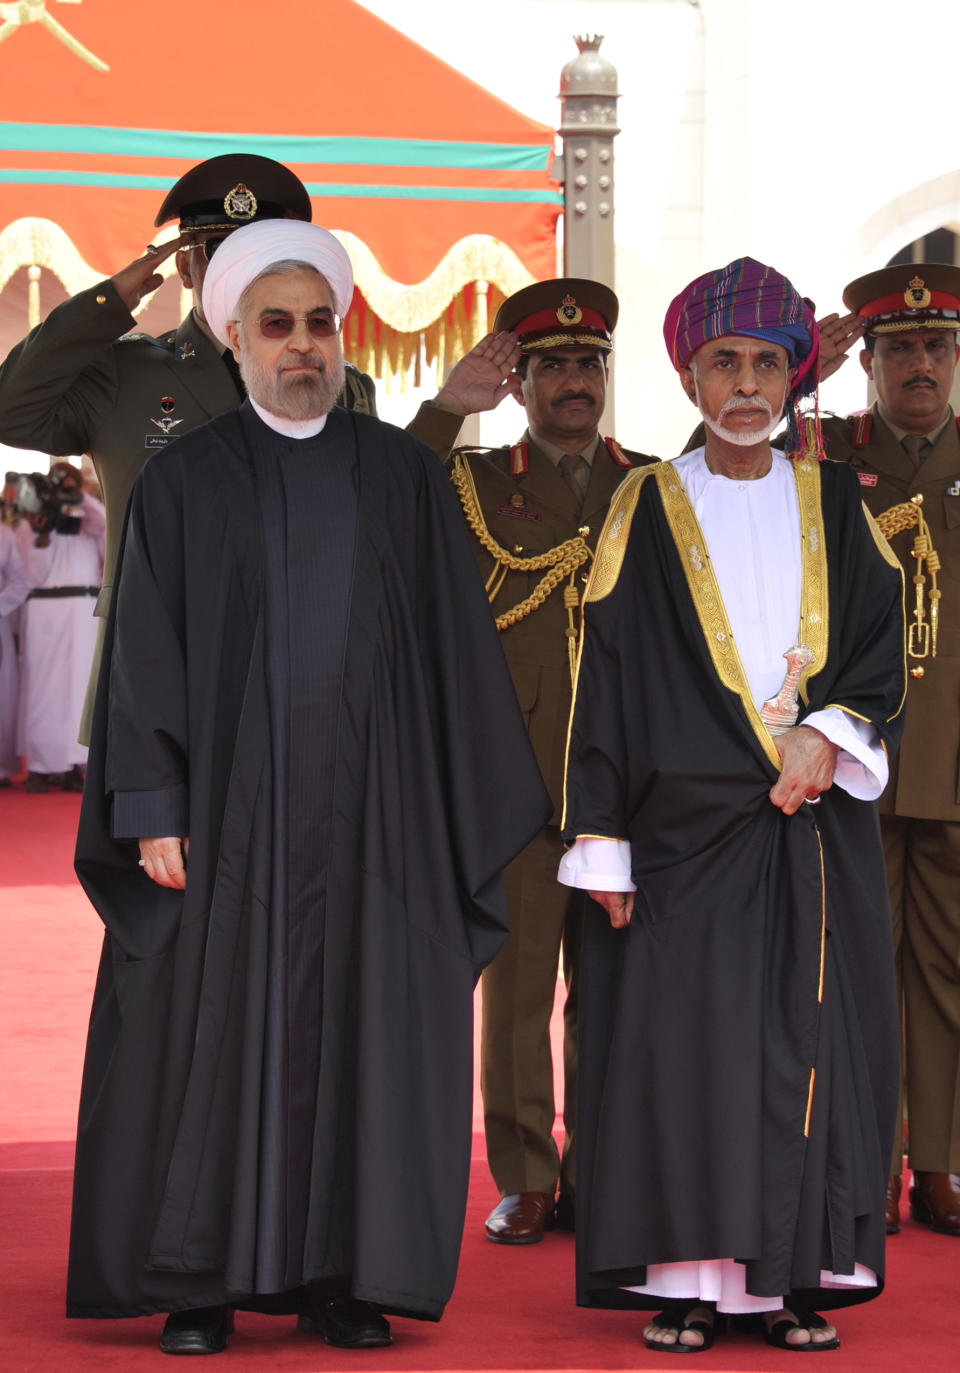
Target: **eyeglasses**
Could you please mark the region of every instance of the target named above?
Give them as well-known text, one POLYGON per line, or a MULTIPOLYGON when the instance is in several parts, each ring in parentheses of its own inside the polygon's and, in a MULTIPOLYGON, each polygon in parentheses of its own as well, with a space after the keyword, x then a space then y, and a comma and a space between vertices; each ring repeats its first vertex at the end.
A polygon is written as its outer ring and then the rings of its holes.
POLYGON ((340 332, 342 322, 340 316, 332 312, 319 311, 306 315, 294 315, 283 312, 261 315, 258 322, 262 336, 269 340, 278 340, 287 338, 293 333, 296 323, 303 320, 312 338, 321 339, 332 337, 340 332))

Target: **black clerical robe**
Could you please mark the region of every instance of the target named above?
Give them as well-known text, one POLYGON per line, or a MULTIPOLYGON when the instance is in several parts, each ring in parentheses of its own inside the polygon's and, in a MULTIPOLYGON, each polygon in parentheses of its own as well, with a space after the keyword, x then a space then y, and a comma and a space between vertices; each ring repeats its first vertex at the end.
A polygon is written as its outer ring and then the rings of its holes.
POLYGON ((549 811, 455 499, 435 456, 412 438, 372 418, 334 410, 320 436, 300 442, 276 435, 247 406, 189 434, 149 462, 132 497, 76 851, 78 873, 107 927, 90 1028, 80 1108, 68 1292, 69 1315, 122 1316, 248 1300, 322 1279, 395 1312, 438 1319, 454 1285, 471 1152, 472 987, 506 935, 500 870, 543 824, 549 811), (136 834, 190 835, 186 892, 158 887, 139 869, 136 834))
MULTIPOLYGON (((872 1297, 878 1288, 822 1288, 821 1271, 851 1274, 857 1262, 883 1275, 885 1190, 897 1095, 898 1040, 889 916, 876 809, 836 787, 787 817, 768 798, 778 774, 778 754, 750 696, 701 531, 671 464, 629 475, 609 511, 586 598, 567 765, 564 830, 568 843, 582 835, 630 841, 636 896, 631 925, 617 932, 600 906, 588 903, 582 962, 578 1144, 577 1284, 580 1304, 662 1306, 662 1300, 622 1290, 646 1282, 647 1264, 717 1259, 744 1261, 747 1292, 764 1298, 786 1294, 828 1308, 872 1297)), ((815 656, 800 682, 801 715, 833 705, 873 724, 888 750, 898 743, 905 689, 901 574, 861 504, 858 485, 841 463, 796 463, 802 549, 803 636, 815 656)))

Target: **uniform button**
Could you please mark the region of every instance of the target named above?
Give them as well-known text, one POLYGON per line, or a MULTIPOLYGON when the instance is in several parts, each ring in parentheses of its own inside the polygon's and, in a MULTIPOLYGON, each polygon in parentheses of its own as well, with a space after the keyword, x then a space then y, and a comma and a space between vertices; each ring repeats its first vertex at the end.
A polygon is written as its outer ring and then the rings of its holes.
POLYGON ((99 305, 104 305, 107 300, 106 296, 102 294, 98 294, 96 298, 96 303, 99 305))

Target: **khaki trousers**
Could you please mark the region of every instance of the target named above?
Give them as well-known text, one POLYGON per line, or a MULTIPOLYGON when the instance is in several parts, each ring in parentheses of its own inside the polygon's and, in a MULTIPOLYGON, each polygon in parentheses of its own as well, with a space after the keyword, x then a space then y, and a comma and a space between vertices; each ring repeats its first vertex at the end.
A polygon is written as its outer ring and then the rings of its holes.
POLYGON ((563 1190, 573 1193, 574 1177, 573 1133, 576 1108, 577 1008, 576 985, 584 894, 557 882, 557 870, 564 850, 558 827, 546 826, 503 874, 511 934, 483 977, 481 1063, 481 1079, 488 1164, 501 1196, 524 1191, 554 1192, 559 1178, 563 1190), (561 950, 566 988, 564 1011, 564 1145, 561 1158, 552 1134, 555 1116, 552 1057, 549 1030, 561 950))
MULTIPOLYGON (((906 1108, 909 1120, 909 1161, 914 1169, 942 1173, 960 1173, 960 824, 881 815, 881 824, 893 921, 894 946, 904 1019, 906 1108)), ((893 1172, 900 1173, 899 1148, 895 1148, 893 1172)))

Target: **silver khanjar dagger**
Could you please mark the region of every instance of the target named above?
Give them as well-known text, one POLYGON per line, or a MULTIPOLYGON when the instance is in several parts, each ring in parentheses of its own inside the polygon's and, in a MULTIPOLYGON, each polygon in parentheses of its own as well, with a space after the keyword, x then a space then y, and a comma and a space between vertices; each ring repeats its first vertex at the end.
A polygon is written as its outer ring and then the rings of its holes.
POLYGON ((784 733, 794 725, 799 712, 798 683, 804 668, 814 661, 815 655, 806 645, 800 644, 793 647, 783 654, 788 666, 782 685, 775 696, 765 701, 760 713, 761 719, 771 736, 784 733))

